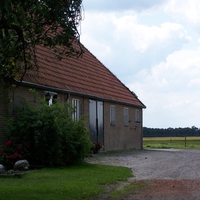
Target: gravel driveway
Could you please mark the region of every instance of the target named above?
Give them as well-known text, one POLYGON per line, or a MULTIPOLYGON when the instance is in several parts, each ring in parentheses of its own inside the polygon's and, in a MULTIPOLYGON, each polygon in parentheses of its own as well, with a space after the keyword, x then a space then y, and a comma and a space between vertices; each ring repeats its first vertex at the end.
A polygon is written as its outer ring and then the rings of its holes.
POLYGON ((89 162, 94 163, 105 164, 119 166, 124 166, 130 168, 135 176, 135 179, 139 180, 140 179, 200 179, 200 150, 174 150, 168 149, 170 150, 136 150, 124 152, 100 154, 89 159, 89 162))
POLYGON ((142 194, 137 194, 133 196, 125 198, 126 200, 133 199, 175 199, 195 199, 200 200, 200 150, 177 150, 169 149, 167 150, 136 150, 123 152, 105 153, 100 154, 89 159, 88 162, 92 163, 105 164, 119 166, 124 166, 130 168, 135 176, 131 181, 144 181, 148 182, 150 190, 143 191, 142 194))

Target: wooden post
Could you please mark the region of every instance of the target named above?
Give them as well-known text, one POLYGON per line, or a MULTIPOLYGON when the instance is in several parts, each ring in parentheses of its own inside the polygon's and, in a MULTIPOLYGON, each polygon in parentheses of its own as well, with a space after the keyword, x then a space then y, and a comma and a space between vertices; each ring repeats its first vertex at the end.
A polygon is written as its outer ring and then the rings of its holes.
POLYGON ((186 146, 186 134, 185 136, 185 148, 186 146))

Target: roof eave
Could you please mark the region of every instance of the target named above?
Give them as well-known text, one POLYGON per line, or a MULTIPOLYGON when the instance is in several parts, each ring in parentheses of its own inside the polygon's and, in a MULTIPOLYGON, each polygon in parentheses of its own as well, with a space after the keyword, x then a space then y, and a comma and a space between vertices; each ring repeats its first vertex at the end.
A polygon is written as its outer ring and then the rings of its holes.
POLYGON ((146 106, 138 99, 137 99, 141 104, 141 106, 139 105, 129 103, 120 101, 118 100, 114 100, 100 97, 89 94, 87 94, 79 92, 71 91, 69 90, 56 88, 48 86, 38 84, 30 82, 22 81, 21 84, 29 86, 35 87, 40 89, 51 90, 55 92, 65 93, 83 96, 86 97, 94 99, 102 100, 103 101, 112 102, 116 103, 121 104, 132 106, 140 108, 146 108, 146 106))

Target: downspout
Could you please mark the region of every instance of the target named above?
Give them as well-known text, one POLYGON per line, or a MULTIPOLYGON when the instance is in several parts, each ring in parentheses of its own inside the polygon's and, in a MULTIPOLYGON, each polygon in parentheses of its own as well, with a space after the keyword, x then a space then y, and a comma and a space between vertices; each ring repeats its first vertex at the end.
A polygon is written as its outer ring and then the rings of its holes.
POLYGON ((96 128, 97 138, 97 142, 96 140, 97 144, 99 142, 98 139, 99 132, 98 127, 98 104, 96 100, 96 128))
POLYGON ((141 149, 143 149, 143 109, 141 109, 141 118, 142 116, 141 123, 141 149))

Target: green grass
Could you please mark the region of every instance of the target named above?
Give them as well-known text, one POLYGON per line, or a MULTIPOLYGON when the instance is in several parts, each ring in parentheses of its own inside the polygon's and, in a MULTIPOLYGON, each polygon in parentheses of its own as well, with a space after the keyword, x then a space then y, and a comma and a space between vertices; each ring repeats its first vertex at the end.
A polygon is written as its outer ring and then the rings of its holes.
POLYGON ((110 199, 116 199, 114 200, 121 199, 122 199, 129 195, 134 194, 142 189, 147 187, 147 184, 143 182, 133 182, 129 184, 128 184, 121 189, 120 190, 116 190, 112 191, 110 195, 109 196, 110 199))
POLYGON ((112 184, 118 181, 125 181, 128 177, 132 176, 130 169, 123 167, 107 166, 105 165, 87 164, 86 163, 81 165, 65 168, 47 168, 35 171, 32 171, 22 176, 22 178, 0 178, 0 199, 3 200, 68 200, 76 200, 83 199, 88 200, 101 194, 106 191, 104 185, 112 184))
POLYGON ((143 148, 148 148, 167 149, 171 148, 176 149, 200 149, 200 137, 186 137, 186 141, 185 142, 185 137, 157 137, 159 138, 155 137, 156 138, 151 137, 153 138, 144 138, 143 141, 143 148))

